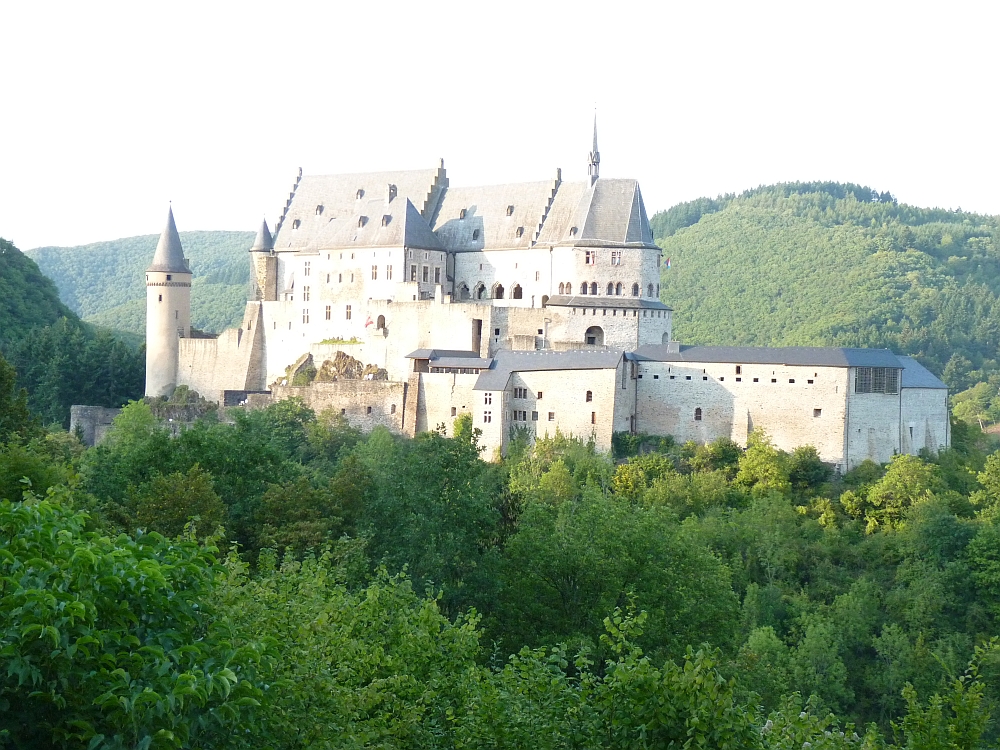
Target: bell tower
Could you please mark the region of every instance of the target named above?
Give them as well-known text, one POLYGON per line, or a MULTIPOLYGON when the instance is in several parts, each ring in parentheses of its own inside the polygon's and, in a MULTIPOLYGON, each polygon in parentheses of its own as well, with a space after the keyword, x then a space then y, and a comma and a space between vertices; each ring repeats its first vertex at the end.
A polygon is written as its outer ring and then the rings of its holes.
POLYGON ((151 397, 171 395, 178 382, 179 340, 190 336, 190 292, 192 276, 187 260, 184 256, 171 207, 168 211, 167 223, 159 239, 152 263, 146 271, 147 301, 146 326, 146 380, 145 395, 151 397))

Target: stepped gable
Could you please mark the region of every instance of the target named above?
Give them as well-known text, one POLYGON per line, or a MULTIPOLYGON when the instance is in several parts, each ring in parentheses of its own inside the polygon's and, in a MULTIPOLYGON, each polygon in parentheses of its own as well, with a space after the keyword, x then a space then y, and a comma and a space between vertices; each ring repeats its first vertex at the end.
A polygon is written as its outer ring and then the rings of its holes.
POLYGON ((265 252, 273 250, 274 246, 274 242, 265 218, 265 220, 263 220, 253 243, 249 252, 265 252))
POLYGON ((390 201, 379 198, 365 201, 358 213, 345 219, 330 219, 326 226, 317 230, 303 250, 317 252, 324 249, 347 248, 409 247, 430 250, 445 250, 416 207, 408 198, 395 197, 390 201))
POLYGON ((582 200, 590 193, 590 185, 586 182, 563 182, 559 188, 537 241, 538 245, 572 245, 580 235, 579 231, 583 226, 576 223, 582 200), (573 227, 577 228, 576 234, 570 234, 573 227))
POLYGON ((184 256, 181 243, 172 212, 172 206, 168 211, 167 223, 159 239, 151 265, 146 269, 150 272, 191 273, 188 262, 184 256))
POLYGON ((531 247, 548 209, 552 194, 559 184, 555 180, 473 187, 448 187, 434 220, 433 229, 448 251, 459 252, 500 249, 515 249, 531 247))
POLYGON ((409 221, 406 210, 407 201, 412 202, 418 216, 431 216, 444 186, 448 183, 443 169, 438 169, 315 176, 303 176, 291 199, 287 214, 274 239, 275 251, 312 250, 373 245, 384 246, 394 231, 382 232, 374 231, 380 229, 398 230, 409 221))

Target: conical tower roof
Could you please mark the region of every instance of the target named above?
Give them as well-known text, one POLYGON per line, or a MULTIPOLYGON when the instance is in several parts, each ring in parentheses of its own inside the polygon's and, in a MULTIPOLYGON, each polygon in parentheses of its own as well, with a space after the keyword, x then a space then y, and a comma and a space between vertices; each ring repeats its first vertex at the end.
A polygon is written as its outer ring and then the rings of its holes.
POLYGON ((274 246, 273 238, 265 219, 262 222, 250 251, 251 252, 265 252, 273 250, 274 246))
POLYGON ((163 272, 190 273, 187 261, 184 256, 181 243, 172 212, 172 206, 168 211, 167 223, 159 239, 152 263, 147 269, 147 271, 163 272))

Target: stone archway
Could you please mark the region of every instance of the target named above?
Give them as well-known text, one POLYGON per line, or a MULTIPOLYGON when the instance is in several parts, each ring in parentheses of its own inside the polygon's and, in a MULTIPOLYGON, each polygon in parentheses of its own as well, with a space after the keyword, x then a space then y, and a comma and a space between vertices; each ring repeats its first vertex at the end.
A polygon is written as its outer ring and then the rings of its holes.
POLYGON ((584 340, 587 345, 602 346, 604 345, 604 330, 599 326, 591 326, 586 330, 584 340))

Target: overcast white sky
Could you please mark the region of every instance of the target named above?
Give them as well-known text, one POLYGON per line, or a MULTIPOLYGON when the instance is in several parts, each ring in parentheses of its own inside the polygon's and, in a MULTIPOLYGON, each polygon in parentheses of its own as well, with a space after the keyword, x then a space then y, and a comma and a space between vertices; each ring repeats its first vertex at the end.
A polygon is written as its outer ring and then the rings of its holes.
POLYGON ((823 180, 863 182, 915 205, 953 207, 1000 215, 1000 130, 997 126, 999 3, 889 2, 543 2, 179 2, 0 2, 0 234, 25 249, 43 245, 71 245, 161 231, 169 200, 181 229, 255 229, 263 215, 273 226, 299 166, 308 174, 434 167, 443 156, 453 186, 547 179, 561 166, 566 180, 584 177, 594 108, 598 111, 603 176, 639 178, 649 214, 678 202, 780 181, 823 180))

